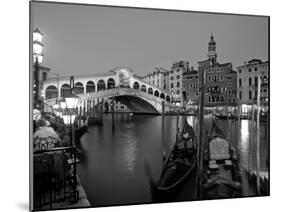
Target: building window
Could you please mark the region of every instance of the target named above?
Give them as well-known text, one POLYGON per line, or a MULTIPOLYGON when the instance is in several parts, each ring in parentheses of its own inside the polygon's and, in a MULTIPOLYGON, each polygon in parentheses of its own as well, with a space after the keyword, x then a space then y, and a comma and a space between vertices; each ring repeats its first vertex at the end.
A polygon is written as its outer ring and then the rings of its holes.
POLYGON ((242 80, 243 79, 239 78, 239 87, 242 87, 242 80))
POLYGON ((255 98, 257 98, 257 91, 255 91, 255 98))
POLYGON ((249 91, 249 100, 252 99, 252 91, 249 91))
POLYGON ((179 88, 180 87, 180 83, 178 81, 177 83, 177 87, 179 88))
POLYGON ((250 67, 248 71, 251 72, 251 68, 250 67))
POLYGON ((241 69, 240 68, 239 73, 241 73, 241 69))
POLYGON ((249 78, 249 86, 252 86, 252 78, 249 78))
POLYGON ((239 98, 241 101, 242 97, 242 92, 240 90, 239 94, 239 98))
POLYGON ((258 77, 256 75, 255 80, 255 85, 257 88, 258 84, 258 77))
POLYGON ((180 75, 177 75, 177 79, 180 79, 180 75))
POLYGON ((209 74, 208 79, 209 83, 211 80, 211 76, 209 74))
POLYGON ((171 84, 171 88, 173 88, 174 87, 172 82, 171 84))
POLYGON ((228 82, 228 87, 232 86, 231 85, 231 82, 228 82))
POLYGON ((172 75, 171 80, 174 80, 174 77, 172 75))
POLYGON ((254 70, 257 71, 257 67, 255 67, 254 70))

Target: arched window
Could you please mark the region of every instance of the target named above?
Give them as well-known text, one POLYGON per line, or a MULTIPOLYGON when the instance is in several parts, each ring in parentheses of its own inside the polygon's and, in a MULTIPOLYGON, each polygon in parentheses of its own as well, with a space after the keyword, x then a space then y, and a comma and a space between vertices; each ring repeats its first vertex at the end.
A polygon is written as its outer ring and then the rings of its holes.
POLYGON ((150 86, 148 89, 148 93, 153 95, 153 90, 150 86))
POLYGON ((184 91, 182 92, 183 100, 186 100, 186 91, 184 91))
POLYGON ((115 83, 114 79, 110 78, 109 78, 107 82, 107 89, 110 89, 115 88, 115 83))
POLYGON ((140 87, 140 86, 138 82, 134 82, 133 87, 133 89, 139 89, 140 87))
POLYGON ((170 96, 168 94, 166 97, 166 101, 169 102, 170 102, 170 96))
POLYGON ((141 87, 141 91, 146 92, 146 85, 142 85, 141 87))
POLYGON ((45 92, 46 98, 47 99, 59 98, 58 97, 58 91, 57 87, 56 87, 52 85, 51 85, 47 87, 45 92))
POLYGON ((209 98, 209 102, 211 102, 211 96, 207 97, 209 98))
POLYGON ((42 77, 42 81, 45 81, 47 78, 47 73, 45 72, 43 72, 42 77))
POLYGON ((173 88, 174 87, 172 82, 171 84, 171 88, 173 88))
POLYGON ((97 83, 97 91, 104 90, 106 89, 106 85, 104 80, 99 80, 97 83))
POLYGON ((165 100, 165 96, 164 93, 161 93, 160 95, 160 99, 161 98, 165 100))
POLYGON ((159 92, 156 90, 155 89, 154 96, 159 97, 159 92))
POLYGON ((61 87, 61 97, 70 97, 71 96, 70 85, 68 84, 63 84, 61 87))
POLYGON ((83 94, 84 92, 84 87, 82 83, 80 82, 76 82, 74 86, 74 94, 83 94))
POLYGON ((86 85, 86 93, 95 92, 95 85, 93 81, 88 81, 86 85))
POLYGON ((177 86, 179 89, 180 85, 180 82, 177 82, 177 86))
POLYGON ((222 95, 220 98, 222 103, 223 101, 224 103, 224 99, 222 95))

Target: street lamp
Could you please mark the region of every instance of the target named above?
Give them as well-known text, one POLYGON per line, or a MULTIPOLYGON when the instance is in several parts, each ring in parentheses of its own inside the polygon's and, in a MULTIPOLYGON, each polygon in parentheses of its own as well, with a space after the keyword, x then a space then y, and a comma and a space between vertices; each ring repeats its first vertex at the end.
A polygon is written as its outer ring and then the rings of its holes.
POLYGON ((74 78, 72 75, 70 78, 70 89, 71 93, 69 97, 65 97, 60 103, 60 107, 65 111, 64 115, 62 115, 63 120, 65 124, 70 126, 71 131, 72 135, 72 145, 75 145, 74 136, 75 136, 74 127, 74 123, 76 116, 76 111, 75 111, 79 101, 78 97, 74 95, 74 78))
MULTIPOLYGON (((37 27, 33 32, 33 53, 34 71, 34 108, 38 108, 40 107, 39 103, 40 95, 41 97, 40 91, 39 74, 40 64, 42 63, 43 59, 43 53, 42 55, 43 48, 43 44, 41 43, 42 41, 43 35, 39 30, 37 27)), ((43 104, 42 105, 43 107, 43 104)))

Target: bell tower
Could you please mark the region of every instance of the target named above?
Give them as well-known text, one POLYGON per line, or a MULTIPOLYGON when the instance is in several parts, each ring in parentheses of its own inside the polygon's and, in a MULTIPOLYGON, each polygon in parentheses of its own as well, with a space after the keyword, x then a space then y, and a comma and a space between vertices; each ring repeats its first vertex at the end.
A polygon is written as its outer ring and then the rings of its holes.
POLYGON ((216 45, 216 41, 215 43, 213 33, 211 33, 210 42, 209 40, 208 47, 208 55, 207 53, 208 58, 211 62, 212 64, 216 64, 217 60, 216 45))

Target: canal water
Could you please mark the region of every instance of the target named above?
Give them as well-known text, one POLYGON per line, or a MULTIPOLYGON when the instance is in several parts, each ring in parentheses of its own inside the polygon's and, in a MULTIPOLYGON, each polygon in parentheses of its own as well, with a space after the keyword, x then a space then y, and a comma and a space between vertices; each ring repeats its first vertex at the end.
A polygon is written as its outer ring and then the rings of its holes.
MULTIPOLYGON (((157 180, 160 174, 163 162, 163 151, 168 155, 176 139, 176 116, 165 116, 164 121, 164 128, 162 128, 163 122, 161 116, 120 114, 115 114, 115 131, 112 130, 111 114, 104 114, 104 127, 94 126, 89 126, 89 133, 84 135, 81 140, 82 152, 82 156, 81 161, 78 167, 78 174, 81 182, 87 194, 87 196, 92 206, 120 205, 125 204, 152 203, 148 181, 145 170, 145 161, 151 167, 153 178, 157 180)), ((252 152, 252 167, 256 167, 256 145, 251 143, 252 139, 256 140, 256 129, 252 129, 253 125, 250 120, 241 120, 240 125, 234 120, 217 120, 216 123, 223 130, 239 153, 240 160, 243 167, 247 168, 249 164, 249 150, 251 145, 252 152)), ((268 128, 267 124, 261 124, 260 131, 261 169, 266 171, 266 168, 268 128)), ((180 115, 179 120, 179 128, 182 129, 185 118, 193 128, 198 136, 198 119, 193 116, 184 117, 180 115)), ((209 115, 204 120, 206 130, 211 131, 212 119, 209 115)))

